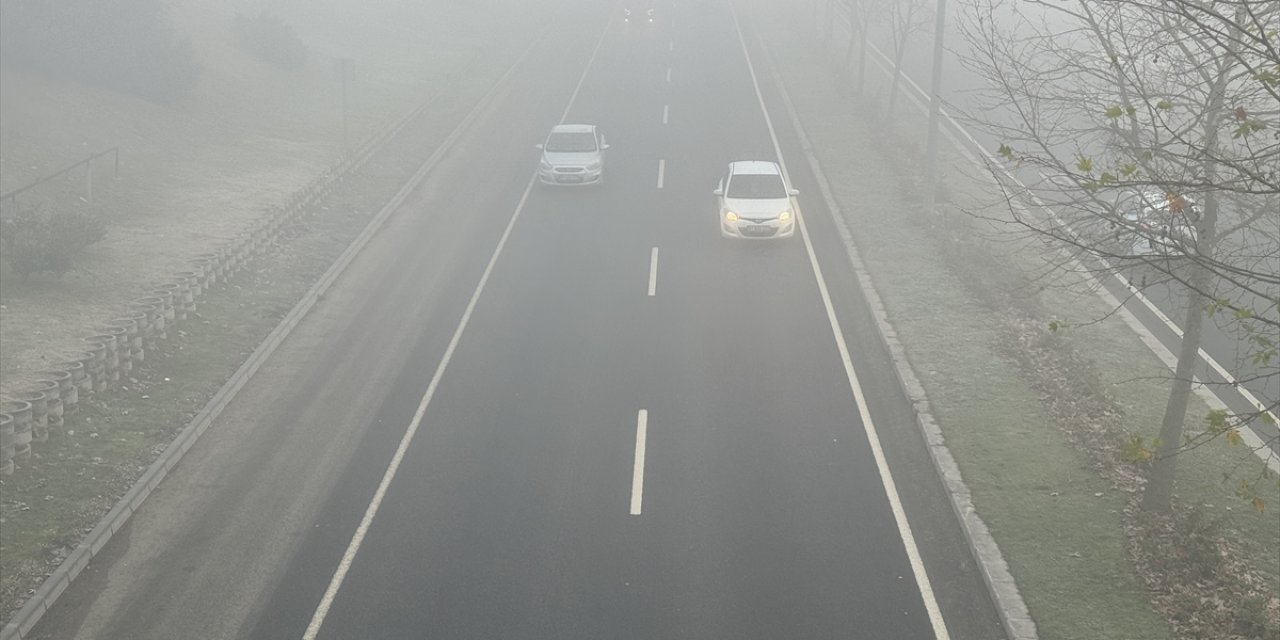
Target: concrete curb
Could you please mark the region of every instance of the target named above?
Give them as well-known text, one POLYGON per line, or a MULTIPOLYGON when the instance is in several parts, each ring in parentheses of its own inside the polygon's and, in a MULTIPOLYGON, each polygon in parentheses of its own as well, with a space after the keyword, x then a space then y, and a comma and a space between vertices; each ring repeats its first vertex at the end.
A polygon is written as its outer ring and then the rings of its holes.
POLYGON ((951 505, 994 601, 1007 635, 1012 640, 1036 640, 1038 636, 1035 625, 996 542, 977 513, 957 464, 948 449, 922 385, 911 368, 904 349, 888 317, 884 304, 859 254, 841 208, 835 198, 789 95, 777 71, 767 45, 761 41, 769 71, 786 107, 788 117, 799 138, 808 164, 816 178, 846 250, 848 259, 875 318, 877 333, 893 358, 895 375, 914 408, 917 423, 927 443, 931 459, 940 478, 947 487, 951 505))
MULTIPOLYGON (((207 429, 258 369, 301 321, 399 206, 444 156, 500 91, 544 36, 546 32, 533 40, 401 189, 380 211, 334 263, 291 310, 156 460, 58 567, 49 576, 0 632, 0 640, 20 640, 26 636, 91 560, 124 525, 169 472, 207 429)), ((425 104, 379 140, 370 155, 424 109, 425 104)), ((325 188, 316 190, 299 204, 312 205, 331 190, 325 188)))

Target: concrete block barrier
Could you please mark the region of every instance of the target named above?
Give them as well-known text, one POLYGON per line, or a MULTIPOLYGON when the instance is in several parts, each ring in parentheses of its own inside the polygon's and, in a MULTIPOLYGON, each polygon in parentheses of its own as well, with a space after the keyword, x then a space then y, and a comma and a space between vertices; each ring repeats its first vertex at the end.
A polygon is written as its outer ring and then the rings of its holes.
POLYGON ((114 326, 101 326, 97 328, 99 335, 110 336, 115 339, 108 343, 108 352, 107 365, 110 384, 109 388, 114 389, 122 379, 127 379, 131 364, 128 358, 127 329, 114 326), (110 356, 114 353, 114 359, 110 356))
POLYGON ((43 434, 36 432, 35 437, 36 441, 45 442, 50 431, 61 431, 64 425, 63 410, 63 404, 61 398, 61 387, 57 381, 46 379, 39 379, 33 383, 32 392, 42 394, 45 407, 45 421, 43 434))
POLYGON ((174 279, 182 286, 183 302, 186 314, 194 313, 197 308, 197 302, 201 296, 202 292, 200 274, 193 271, 185 271, 174 274, 174 279))
POLYGON ((65 419, 68 414, 67 406, 69 397, 75 394, 75 388, 72 382, 72 376, 70 372, 64 369, 52 369, 37 372, 37 389, 42 389, 49 384, 56 386, 56 398, 50 400, 49 413, 49 427, 53 430, 62 430, 65 425, 65 419))
POLYGON ((89 378, 91 382, 91 390, 94 395, 107 391, 109 381, 106 367, 107 351, 105 340, 113 340, 113 336, 102 336, 101 339, 93 338, 86 339, 86 350, 93 357, 86 365, 89 378))
MULTIPOLYGON (((163 303, 163 309, 166 327, 170 327, 178 320, 178 309, 180 305, 181 296, 179 284, 170 282, 159 285, 150 295, 161 298, 163 303)), ((167 339, 167 334, 160 339, 167 339)))
POLYGON ((28 390, 19 393, 16 398, 31 404, 31 442, 45 442, 48 438, 48 404, 46 395, 43 391, 28 390))
POLYGON ((94 391, 93 373, 94 363, 97 357, 92 351, 87 350, 72 357, 66 367, 73 374, 73 382, 77 389, 77 403, 84 402, 90 398, 94 391))
POLYGON ((113 337, 112 346, 115 352, 114 365, 114 370, 111 369, 113 361, 110 357, 107 361, 112 389, 123 380, 127 380, 132 369, 132 365, 129 340, 129 328, 114 324, 98 327, 102 335, 109 335, 113 337))
POLYGON ((136 370, 141 364, 145 357, 145 352, 142 335, 146 320, 146 314, 139 312, 129 312, 112 320, 108 326, 124 328, 126 332, 125 336, 129 361, 131 370, 136 370))
POLYGON ((13 416, 7 413, 0 413, 0 476, 5 476, 12 475, 14 468, 14 420, 13 416))
POLYGON ((37 372, 38 378, 53 380, 59 383, 60 393, 64 417, 74 416, 78 411, 79 393, 78 376, 83 377, 83 365, 78 362, 66 362, 54 365, 53 369, 37 372))
POLYGON ((32 425, 32 406, 29 402, 22 400, 11 400, 0 403, 0 413, 6 414, 12 417, 13 423, 13 454, 11 459, 16 464, 26 463, 31 457, 32 425))
POLYGON ((190 288, 190 284, 185 278, 175 277, 174 281, 165 284, 177 285, 174 291, 174 306, 176 315, 175 322, 182 322, 186 320, 189 312, 193 310, 194 306, 194 298, 190 288))
POLYGON ((154 351, 166 336, 167 323, 164 310, 164 300, 158 296, 154 295, 136 299, 129 304, 130 311, 145 313, 147 317, 145 330, 142 334, 144 347, 144 351, 154 351))

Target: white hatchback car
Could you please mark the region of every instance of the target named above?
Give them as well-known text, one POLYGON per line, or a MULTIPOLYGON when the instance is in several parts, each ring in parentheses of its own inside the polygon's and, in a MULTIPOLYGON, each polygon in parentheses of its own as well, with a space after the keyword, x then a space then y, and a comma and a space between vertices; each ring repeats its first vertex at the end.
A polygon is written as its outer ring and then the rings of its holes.
POLYGON ((770 161, 736 161, 730 163, 718 187, 714 192, 719 201, 719 223, 721 234, 725 238, 756 239, 786 238, 794 235, 796 223, 792 196, 798 195, 798 191, 787 184, 778 165, 770 161))
POLYGON ((539 179, 543 184, 564 185, 581 185, 598 184, 602 182, 605 151, 609 147, 597 126, 589 124, 562 124, 553 127, 545 143, 536 146, 542 151, 538 172, 539 179))
POLYGON ((1191 198, 1174 196, 1150 189, 1121 192, 1116 199, 1111 218, 1116 240, 1125 244, 1131 256, 1154 255, 1175 256, 1186 255, 1194 251, 1198 238, 1196 227, 1200 214, 1198 204, 1191 198))

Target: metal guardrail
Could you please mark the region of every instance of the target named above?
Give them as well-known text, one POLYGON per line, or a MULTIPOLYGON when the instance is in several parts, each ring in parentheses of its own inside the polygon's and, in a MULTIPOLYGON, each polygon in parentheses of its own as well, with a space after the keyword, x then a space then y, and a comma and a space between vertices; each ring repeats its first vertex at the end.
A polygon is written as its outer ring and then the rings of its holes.
POLYGON ((82 166, 86 166, 86 198, 92 202, 93 196, 93 163, 96 159, 111 154, 113 158, 113 178, 119 178, 119 145, 106 150, 93 154, 82 160, 24 186, 0 195, 0 202, 9 201, 16 204, 18 195, 64 175, 82 166))

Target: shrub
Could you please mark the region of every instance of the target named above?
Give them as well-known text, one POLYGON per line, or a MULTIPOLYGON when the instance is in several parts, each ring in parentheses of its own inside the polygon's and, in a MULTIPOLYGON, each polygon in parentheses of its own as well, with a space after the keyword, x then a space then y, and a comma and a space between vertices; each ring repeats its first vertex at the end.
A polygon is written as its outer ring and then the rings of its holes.
POLYGON ((33 207, 17 207, 10 217, 0 219, 0 246, 3 250, 3 258, 13 271, 24 279, 34 273, 48 272, 60 277, 70 269, 75 258, 88 246, 102 239, 106 232, 106 224, 100 216, 80 211, 62 211, 47 215, 33 207))
POLYGON ((290 27, 279 18, 263 10, 256 18, 251 18, 239 13, 235 16, 233 28, 241 47, 259 59, 281 68, 289 70, 298 70, 306 64, 307 50, 304 44, 290 27))

